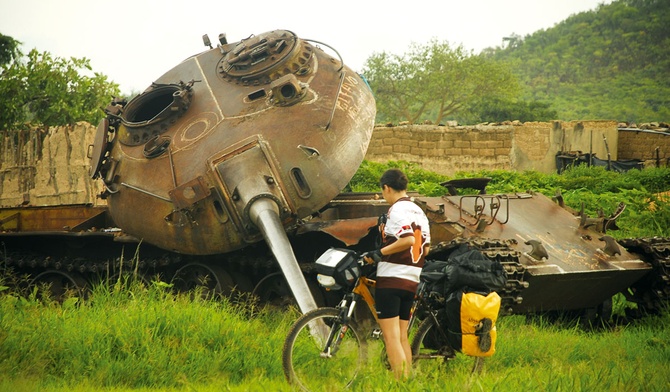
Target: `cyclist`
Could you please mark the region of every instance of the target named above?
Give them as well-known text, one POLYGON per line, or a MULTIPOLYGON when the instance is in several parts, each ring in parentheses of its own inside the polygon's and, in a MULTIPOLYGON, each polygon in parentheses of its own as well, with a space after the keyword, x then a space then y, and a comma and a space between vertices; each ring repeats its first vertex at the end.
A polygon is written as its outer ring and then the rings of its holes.
POLYGON ((399 169, 389 169, 379 178, 383 197, 391 206, 386 214, 380 218, 381 248, 363 254, 367 263, 377 262, 375 298, 379 322, 384 340, 391 369, 397 379, 410 376, 412 357, 408 337, 408 330, 410 311, 419 282, 420 274, 429 249, 430 239, 429 222, 422 209, 407 196, 408 177, 399 169))

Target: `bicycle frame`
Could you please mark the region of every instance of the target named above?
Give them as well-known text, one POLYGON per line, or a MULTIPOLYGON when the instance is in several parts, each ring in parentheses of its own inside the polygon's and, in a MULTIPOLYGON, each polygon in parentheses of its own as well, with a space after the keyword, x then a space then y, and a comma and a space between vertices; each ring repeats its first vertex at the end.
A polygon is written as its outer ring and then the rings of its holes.
MULTIPOLYGON (((302 315, 290 329, 282 354, 282 363, 286 377, 291 382, 295 382, 305 390, 304 380, 309 380, 312 368, 318 368, 324 374, 337 375, 336 382, 343 381, 348 387, 355 378, 364 365, 367 355, 367 339, 372 338, 377 339, 381 337, 381 331, 378 326, 379 320, 376 310, 376 303, 373 293, 377 281, 363 274, 356 281, 353 287, 345 291, 339 304, 335 307, 318 308, 302 315), (377 326, 372 326, 372 335, 368 331, 369 324, 363 327, 355 317, 356 306, 363 300, 372 314, 373 320, 366 317, 366 321, 375 321, 377 326), (316 345, 304 338, 310 335, 316 340, 316 345), (321 362, 310 360, 315 356, 321 357, 321 362), (351 366, 341 364, 350 362, 351 366), (330 373, 326 369, 334 369, 330 373)), ((448 345, 447 332, 440 321, 441 295, 433 298, 433 294, 428 291, 426 282, 420 282, 412 304, 407 334, 413 329, 415 330, 411 344, 413 362, 422 359, 441 359, 446 361, 455 357, 456 352, 448 345), (431 340, 431 346, 423 346, 424 339, 431 330, 440 334, 431 340), (421 314, 421 324, 414 328, 421 314)), ((479 372, 483 365, 483 357, 477 357, 472 372, 479 372)), ((382 359, 388 368, 388 359, 384 350, 382 359)))
MULTIPOLYGON (((376 310, 376 303, 370 289, 376 287, 376 281, 365 276, 361 276, 358 280, 352 291, 352 294, 356 295, 363 299, 365 303, 366 303, 376 322, 378 322, 378 318, 376 310)), ((353 313, 355 307, 355 303, 351 306, 351 310, 348 316, 350 317, 353 313)), ((353 301, 356 301, 356 297, 354 295, 353 301)))
POLYGON ((375 287, 376 281, 361 275, 351 292, 345 294, 343 298, 337 306, 340 311, 339 318, 342 324, 337 328, 332 328, 321 353, 321 357, 329 357, 336 354, 339 342, 346 332, 349 327, 348 325, 358 302, 358 298, 362 298, 369 308, 377 322, 377 316, 375 308, 375 300, 370 291, 370 287, 375 287))
MULTIPOLYGON (((356 306, 358 298, 361 298, 366 304, 376 323, 379 321, 376 309, 376 301, 369 288, 376 288, 376 281, 365 276, 361 276, 350 293, 346 293, 337 307, 343 310, 346 310, 346 314, 342 314, 343 319, 343 323, 347 323, 350 317, 352 316, 356 306)), ((408 328, 409 332, 416 321, 416 311, 419 305, 423 305, 428 310, 432 317, 435 317, 431 308, 422 297, 425 291, 425 284, 421 282, 417 291, 410 313, 410 318, 408 328)))

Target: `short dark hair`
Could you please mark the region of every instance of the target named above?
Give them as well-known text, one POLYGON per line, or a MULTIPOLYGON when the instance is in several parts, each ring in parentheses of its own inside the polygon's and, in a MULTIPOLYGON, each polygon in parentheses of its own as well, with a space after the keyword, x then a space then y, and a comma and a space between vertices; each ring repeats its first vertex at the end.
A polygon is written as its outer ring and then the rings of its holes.
POLYGON ((397 191, 401 191, 406 190, 409 181, 407 177, 401 170, 397 169, 389 169, 383 173, 380 179, 380 188, 386 185, 397 191))

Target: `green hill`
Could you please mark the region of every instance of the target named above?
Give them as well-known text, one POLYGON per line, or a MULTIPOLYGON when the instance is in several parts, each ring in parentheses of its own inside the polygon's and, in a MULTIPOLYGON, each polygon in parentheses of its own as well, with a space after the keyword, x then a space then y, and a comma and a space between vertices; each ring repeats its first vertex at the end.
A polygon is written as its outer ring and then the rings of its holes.
POLYGON ((540 102, 548 104, 551 109, 556 111, 559 120, 572 120, 603 119, 632 122, 667 121, 670 117, 670 0, 620 0, 607 4, 601 4, 594 10, 573 15, 551 28, 538 31, 525 37, 513 37, 505 47, 490 48, 481 52, 485 56, 509 63, 524 89, 521 99, 528 102, 540 102))

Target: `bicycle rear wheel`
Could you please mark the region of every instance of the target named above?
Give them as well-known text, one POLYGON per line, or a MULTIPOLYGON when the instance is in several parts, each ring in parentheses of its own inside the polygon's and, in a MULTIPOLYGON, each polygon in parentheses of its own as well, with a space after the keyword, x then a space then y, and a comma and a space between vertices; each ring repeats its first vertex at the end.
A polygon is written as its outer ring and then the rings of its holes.
POLYGON ((339 322, 339 310, 335 308, 318 308, 303 315, 294 323, 289 332, 284 345, 282 354, 283 370, 288 381, 306 391, 342 390, 352 384, 366 360, 366 348, 365 343, 358 331, 357 325, 352 321, 345 325, 339 322))
MULTIPOLYGON (((435 318, 429 316, 420 324, 415 335, 411 343, 411 347, 413 362, 422 359, 434 359, 446 361, 452 359, 456 356, 456 352, 447 342, 445 334, 441 331, 437 330, 435 318)), ((484 357, 473 357, 473 366, 471 370, 471 374, 479 374, 483 370, 484 364, 484 357)))
POLYGON ((411 342, 411 348, 413 361, 421 359, 441 359, 446 361, 454 357, 456 353, 446 340, 445 336, 437 330, 434 317, 429 317, 421 322, 411 342))

